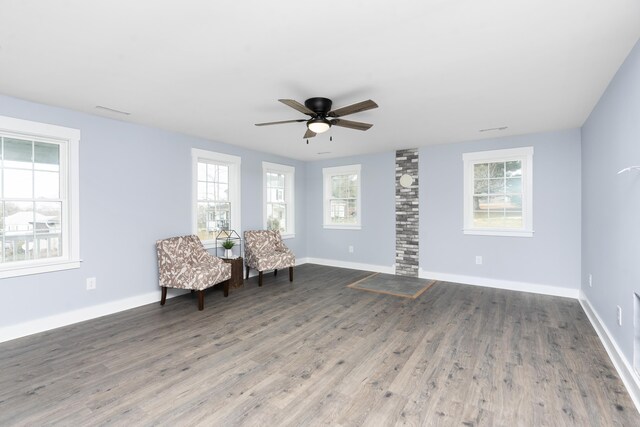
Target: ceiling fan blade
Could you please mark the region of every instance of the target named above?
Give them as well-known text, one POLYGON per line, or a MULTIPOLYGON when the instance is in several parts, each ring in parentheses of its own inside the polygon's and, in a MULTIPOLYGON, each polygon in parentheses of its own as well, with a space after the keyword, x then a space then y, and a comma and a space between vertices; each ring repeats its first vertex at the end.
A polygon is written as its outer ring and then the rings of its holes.
POLYGON ((372 109, 379 107, 375 102, 369 99, 369 100, 364 101, 337 109, 329 112, 326 116, 333 117, 340 117, 372 109))
POLYGON ((309 129, 308 128, 303 137, 303 139, 305 139, 315 137, 317 134, 309 129))
POLYGON ((367 123, 359 122, 341 119, 335 119, 330 121, 332 126, 337 126, 364 131, 366 131, 374 125, 367 123))
POLYGON ((280 99, 277 101, 279 101, 292 108, 297 110, 298 111, 311 116, 315 116, 317 114, 316 113, 309 109, 304 105, 294 100, 288 99, 280 99))
POLYGON ((257 126, 262 126, 271 125, 288 123, 301 122, 305 122, 308 120, 304 119, 296 119, 294 120, 278 121, 274 122, 258 123, 254 125, 257 126))

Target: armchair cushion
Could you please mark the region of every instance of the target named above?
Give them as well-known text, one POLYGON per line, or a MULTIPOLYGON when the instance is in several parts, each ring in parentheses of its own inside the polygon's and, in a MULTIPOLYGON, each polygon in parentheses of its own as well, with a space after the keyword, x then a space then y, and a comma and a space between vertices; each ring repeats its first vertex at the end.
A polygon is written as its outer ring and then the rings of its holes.
POLYGON ((200 290, 206 289, 231 277, 231 265, 208 253, 197 236, 189 235, 160 240, 156 241, 159 271, 159 286, 185 289, 200 290))
POLYGON ((244 232, 245 246, 245 261, 249 267, 262 271, 276 269, 281 269, 295 266, 295 255, 286 246, 283 242, 279 232, 270 230, 254 230, 244 232))

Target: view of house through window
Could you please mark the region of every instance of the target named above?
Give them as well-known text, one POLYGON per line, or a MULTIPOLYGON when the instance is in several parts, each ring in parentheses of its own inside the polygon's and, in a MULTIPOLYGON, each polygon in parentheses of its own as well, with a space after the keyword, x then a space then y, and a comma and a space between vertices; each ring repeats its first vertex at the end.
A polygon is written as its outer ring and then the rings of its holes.
POLYGON ((278 230, 284 236, 291 236, 295 233, 294 216, 294 211, 295 207, 293 186, 295 169, 289 166, 271 163, 263 162, 264 200, 265 228, 271 230, 278 230))
POLYGON ((532 237, 532 169, 533 147, 522 147, 517 148, 467 153, 463 153, 464 169, 464 233, 473 234, 532 237))
POLYGON ((0 278, 79 268, 79 211, 78 200, 79 192, 78 178, 80 130, 8 117, 0 115, 0 278))
POLYGON ((206 246, 210 247, 214 242, 220 231, 240 230, 240 157, 196 149, 192 149, 192 154, 194 173, 194 220, 194 232, 206 246))
POLYGON ((515 160, 506 162, 482 163, 474 163, 473 226, 483 228, 489 227, 512 228, 522 228, 523 224, 522 209, 522 161, 515 160))
POLYGON ((215 239, 217 232, 221 230, 230 230, 231 210, 231 205, 229 197, 229 167, 227 166, 199 161, 197 166, 198 170, 197 195, 197 208, 198 212, 197 229, 197 235, 202 240, 211 240, 215 239))
POLYGON ((2 151, 2 173, 0 179, 2 183, 2 200, 0 204, 0 232, 2 243, 0 262, 3 263, 57 257, 62 255, 62 224, 63 200, 61 196, 60 144, 7 137, 0 137, 2 151))
POLYGON ((360 165, 352 165, 343 167, 327 168, 323 169, 324 179, 324 208, 325 212, 324 223, 325 227, 351 228, 360 226, 360 165))
POLYGON ((357 180, 358 176, 353 174, 336 175, 332 176, 331 181, 330 214, 331 222, 337 224, 354 224, 357 217, 357 198, 358 190, 357 186, 358 182, 357 180))
POLYGON ((266 174, 267 188, 267 201, 266 205, 267 215, 267 229, 272 230, 277 230, 284 234, 286 228, 287 214, 285 195, 285 175, 281 173, 267 172, 266 174))

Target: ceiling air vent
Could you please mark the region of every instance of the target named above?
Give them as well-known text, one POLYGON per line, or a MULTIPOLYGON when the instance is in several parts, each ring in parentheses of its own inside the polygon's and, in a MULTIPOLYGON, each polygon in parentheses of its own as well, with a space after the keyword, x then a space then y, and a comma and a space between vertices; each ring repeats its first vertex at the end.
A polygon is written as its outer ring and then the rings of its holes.
POLYGON ((503 127, 496 127, 492 128, 480 129, 479 132, 497 131, 502 131, 507 129, 509 127, 505 126, 501 126, 503 127))
POLYGON ((131 113, 120 110, 115 109, 99 105, 95 107, 96 109, 103 110, 108 112, 120 114, 129 116, 131 113))

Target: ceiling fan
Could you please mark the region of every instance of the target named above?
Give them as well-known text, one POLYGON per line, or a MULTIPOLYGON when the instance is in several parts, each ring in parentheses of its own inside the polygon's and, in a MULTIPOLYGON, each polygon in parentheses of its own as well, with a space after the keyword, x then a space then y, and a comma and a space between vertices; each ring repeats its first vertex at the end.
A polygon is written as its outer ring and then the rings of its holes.
POLYGON ((331 111, 332 105, 331 99, 320 97, 314 97, 306 100, 304 105, 294 100, 288 99, 279 99, 279 101, 290 107, 311 117, 310 119, 298 119, 254 124, 260 126, 299 122, 306 122, 307 128, 303 138, 309 138, 314 137, 319 133, 326 132, 332 126, 337 126, 364 131, 372 127, 372 124, 341 119, 341 117, 379 107, 374 101, 368 100, 360 102, 331 111))

